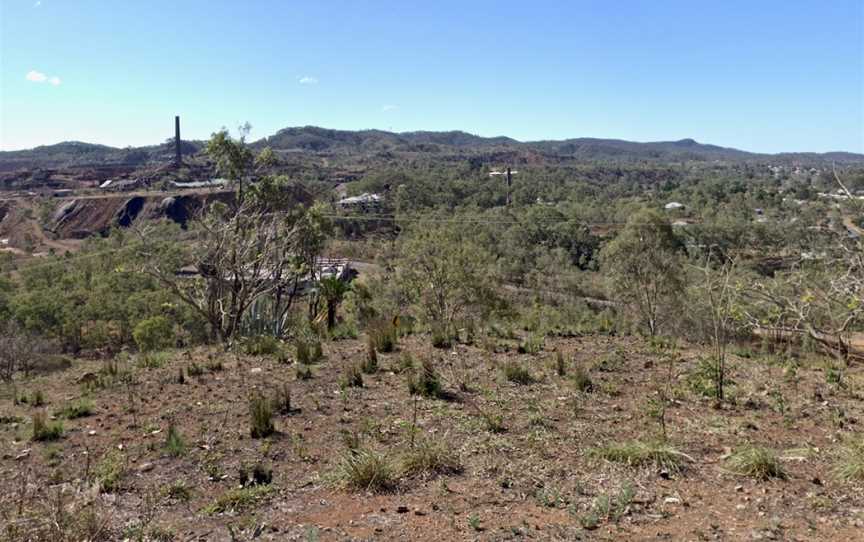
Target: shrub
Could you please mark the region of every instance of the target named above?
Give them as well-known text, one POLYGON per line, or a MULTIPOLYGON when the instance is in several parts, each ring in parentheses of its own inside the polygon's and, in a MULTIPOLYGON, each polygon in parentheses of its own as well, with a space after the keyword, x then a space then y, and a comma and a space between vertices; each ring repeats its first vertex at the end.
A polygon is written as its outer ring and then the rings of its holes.
POLYGON ((175 345, 176 338, 172 322, 163 316, 155 316, 141 321, 135 326, 133 333, 133 338, 140 351, 145 352, 169 348, 175 345))
POLYGON ((356 339, 358 336, 358 331, 356 325, 349 323, 338 323, 330 332, 330 338, 335 341, 351 339, 356 339))
POLYGON ((415 365, 413 358, 409 352, 403 352, 399 359, 397 366, 394 368, 394 372, 399 373, 409 371, 414 369, 415 365))
POLYGON ((452 345, 452 335, 448 330, 446 326, 440 325, 433 325, 431 331, 431 341, 434 348, 450 348, 452 345))
POLYGON ((409 379, 409 392, 413 395, 420 395, 425 397, 434 398, 442 396, 443 390, 438 374, 431 359, 423 359, 421 367, 413 371, 413 375, 409 379))
POLYGON ((169 425, 164 446, 165 451, 172 457, 180 457, 185 453, 186 449, 185 441, 179 431, 173 423, 169 424, 169 425))
POLYGON ((837 477, 843 480, 850 481, 864 481, 864 438, 859 438, 841 448, 835 467, 834 472, 837 477))
POLYGON ((147 351, 141 358, 139 362, 140 367, 150 369, 157 369, 163 367, 171 359, 171 355, 169 352, 159 351, 147 351))
POLYGON ((192 496, 192 490, 182 481, 176 481, 171 484, 163 487, 161 491, 162 495, 167 498, 177 500, 183 502, 188 502, 192 496))
POLYGON ((95 467, 93 472, 94 480, 101 492, 109 493, 118 489, 121 480, 126 472, 126 456, 118 450, 111 449, 104 455, 95 467))
POLYGON ((312 362, 312 358, 309 346, 305 341, 299 340, 295 343, 295 348, 296 356, 298 363, 303 364, 309 364, 312 362))
POLYGON ((198 377, 204 374, 205 371, 203 367, 199 366, 196 362, 192 362, 187 369, 187 373, 189 377, 198 377))
POLYGON ((629 466, 637 466, 654 465, 676 472, 682 470, 683 460, 686 456, 667 443, 659 442, 646 442, 634 440, 629 442, 612 444, 591 450, 591 455, 608 461, 627 464, 629 466))
POLYGON ((273 411, 271 402, 257 392, 251 396, 249 400, 250 418, 250 434, 252 438, 264 438, 274 433, 275 429, 273 422, 273 411))
POLYGON ((32 440, 35 441, 51 441, 58 440, 62 437, 63 431, 63 426, 61 422, 52 423, 47 421, 43 412, 34 413, 32 420, 33 425, 32 440))
POLYGON ((763 447, 749 445, 738 450, 729 457, 727 463, 731 470, 737 473, 754 478, 758 480, 767 480, 771 478, 785 479, 786 475, 774 451, 763 447))
POLYGON ((395 476, 394 469, 390 461, 382 454, 369 450, 354 450, 344 455, 337 468, 336 476, 338 481, 347 488, 363 491, 381 492, 391 489, 395 486, 395 476))
POLYGON ((506 380, 521 385, 528 385, 534 383, 535 379, 526 368, 515 362, 512 361, 505 364, 502 369, 506 380))
POLYGON ((349 387, 363 387, 364 383, 363 382, 362 372, 360 366, 354 364, 350 364, 343 369, 343 374, 340 380, 340 385, 343 389, 349 387))

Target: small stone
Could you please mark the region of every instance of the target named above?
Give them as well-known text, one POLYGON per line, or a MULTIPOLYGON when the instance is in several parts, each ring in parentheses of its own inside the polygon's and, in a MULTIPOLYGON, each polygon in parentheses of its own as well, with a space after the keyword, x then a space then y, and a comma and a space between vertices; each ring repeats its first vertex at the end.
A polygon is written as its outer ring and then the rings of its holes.
POLYGON ((735 489, 736 492, 743 492, 743 488, 744 489, 742 485, 736 485, 734 489, 735 489))
POLYGON ((88 433, 88 435, 93 436, 97 434, 98 433, 94 430, 90 430, 88 433))
POLYGON ((417 516, 425 516, 426 514, 426 513, 418 508, 415 508, 414 513, 417 516))
POLYGON ((153 470, 154 466, 154 464, 149 462, 145 462, 138 467, 138 472, 143 473, 153 470))
POLYGON ((397 507, 397 513, 402 514, 406 513, 410 510, 409 509, 407 506, 401 505, 397 507))
POLYGON ((665 504, 680 504, 681 502, 680 498, 674 497, 667 497, 663 500, 665 504))
POLYGON ((261 373, 263 368, 257 367, 250 369, 250 373, 253 374, 261 373))

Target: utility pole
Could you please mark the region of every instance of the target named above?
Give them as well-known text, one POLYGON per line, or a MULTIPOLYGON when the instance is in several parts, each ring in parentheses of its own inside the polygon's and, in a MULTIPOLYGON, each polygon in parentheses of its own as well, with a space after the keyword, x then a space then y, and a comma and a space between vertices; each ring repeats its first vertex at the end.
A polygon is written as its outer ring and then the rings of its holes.
POLYGON ((512 180, 511 167, 508 166, 506 170, 507 193, 506 194, 506 205, 509 206, 511 205, 511 192, 512 180))
POLYGON ((179 167, 182 165, 181 137, 180 134, 180 117, 175 115, 175 165, 179 167))

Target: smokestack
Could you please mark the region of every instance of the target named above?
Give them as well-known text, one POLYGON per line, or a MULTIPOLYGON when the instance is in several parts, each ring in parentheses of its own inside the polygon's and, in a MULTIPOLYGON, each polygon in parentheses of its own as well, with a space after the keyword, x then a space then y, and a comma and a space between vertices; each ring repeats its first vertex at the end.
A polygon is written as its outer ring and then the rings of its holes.
POLYGON ((181 140, 180 131, 180 117, 175 115, 175 164, 179 167, 182 163, 181 140))

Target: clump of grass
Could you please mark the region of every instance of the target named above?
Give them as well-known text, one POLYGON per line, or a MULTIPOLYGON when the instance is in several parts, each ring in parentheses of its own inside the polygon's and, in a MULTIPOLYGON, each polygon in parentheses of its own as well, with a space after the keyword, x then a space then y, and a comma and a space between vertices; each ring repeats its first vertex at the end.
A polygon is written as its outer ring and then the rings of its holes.
POLYGON ((503 373, 507 381, 522 385, 529 385, 536 382, 536 380, 526 368, 515 362, 512 361, 505 364, 502 368, 503 373))
POLYGON ((340 387, 344 388, 353 387, 363 387, 364 384, 363 379, 363 373, 361 369, 362 365, 350 364, 344 368, 342 376, 340 379, 340 387))
POLYGON ((556 351, 555 365, 555 369, 556 373, 559 377, 563 377, 566 375, 567 371, 565 359, 563 353, 559 350, 556 351))
POLYGON ((370 324, 367 331, 371 344, 377 352, 387 353, 395 351, 397 343, 397 330, 395 325, 390 321, 386 319, 381 319, 370 324))
POLYGON ((291 394, 290 389, 287 384, 283 384, 282 388, 278 388, 273 398, 273 409, 280 414, 290 414, 292 411, 291 394))
POLYGON ((434 325, 431 330, 431 341, 434 348, 451 348, 453 341, 453 334, 448 330, 447 326, 441 325, 434 325))
POLYGON ((68 419, 75 419, 90 416, 94 410, 94 405, 92 401, 88 399, 82 398, 75 402, 71 403, 55 413, 55 416, 62 417, 68 419))
POLYGON ((62 437, 63 431, 63 427, 62 423, 58 421, 53 423, 46 420, 45 414, 41 412, 37 412, 32 419, 33 426, 32 441, 53 441, 58 440, 62 437))
POLYGON ((571 378, 576 389, 582 392, 586 392, 587 393, 593 391, 594 385, 588 373, 580 367, 577 367, 571 378))
POLYGON ((375 374, 378 370, 378 359, 374 341, 371 336, 367 343, 367 354, 366 359, 362 362, 360 367, 362 372, 366 374, 375 374))
POLYGON ((141 368, 152 369, 157 369, 166 365, 170 360, 172 356, 171 352, 161 351, 149 351, 142 355, 139 361, 139 365, 141 368))
POLYGON ((461 473, 463 468, 458 455, 442 442, 436 442, 429 439, 420 439, 415 446, 406 453, 402 460, 402 472, 407 476, 436 474, 440 475, 461 473))
POLYGON ((739 474, 754 478, 758 480, 767 480, 771 478, 786 479, 786 474, 775 452, 767 448, 749 445, 738 450, 728 458, 727 464, 731 470, 739 474))
POLYGON ((224 370, 224 366, 222 361, 218 359, 214 359, 209 361, 205 364, 205 369, 211 373, 216 372, 220 372, 224 370))
POLYGON ((435 398, 443 396, 443 388, 441 384, 440 378, 431 359, 427 358, 423 360, 421 367, 413 371, 413 375, 409 378, 409 392, 413 395, 419 395, 430 398, 435 398))
POLYGON ((273 422, 273 409, 272 404, 269 400, 259 393, 254 393, 249 400, 250 422, 250 436, 253 438, 264 438, 274 433, 275 429, 273 422))
POLYGON ((595 361, 594 365, 594 369, 603 372, 614 372, 620 370, 624 367, 626 361, 624 355, 621 351, 616 350, 595 361))
POLYGON ((179 457, 185 454, 186 448, 186 444, 182 436, 182 435, 173 423, 170 423, 168 429, 163 447, 168 454, 173 457, 179 457))
POLYGON ((864 438, 859 438, 847 444, 840 449, 833 473, 839 478, 846 481, 864 481, 864 438))
POLYGON ((633 488, 629 486, 626 486, 618 492, 614 494, 605 494, 601 495, 595 499, 589 511, 584 516, 580 517, 580 524, 587 530, 592 530, 597 528, 601 521, 607 520, 617 522, 626 514, 627 510, 635 495, 633 488))
POLYGON ((358 331, 356 326, 352 323, 338 323, 330 332, 330 339, 336 341, 350 339, 356 339, 358 336, 358 331))
POLYGON ((296 369, 296 376, 298 380, 309 380, 313 378, 313 374, 310 366, 306 364, 300 363, 296 369))
POLYGON ((110 493, 118 489, 121 481, 126 472, 126 458, 124 454, 118 450, 111 449, 104 455, 94 469, 93 474, 93 478, 99 489, 102 492, 110 493))
POLYGON ((543 350, 545 340, 543 336, 538 334, 532 334, 519 344, 517 351, 520 353, 529 354, 535 354, 543 350))
POLYGON ((399 358, 398 362, 396 366, 393 370, 397 373, 401 373, 413 370, 415 366, 415 363, 413 358, 409 352, 403 352, 399 358))
POLYGON ((233 489, 226 492, 219 497, 212 503, 202 510, 203 514, 212 515, 231 511, 238 512, 250 509, 258 505, 271 495, 275 489, 272 485, 253 485, 245 487, 233 489))
POLYGON ((187 369, 187 373, 189 377, 198 377, 203 375, 205 371, 203 367, 194 362, 192 362, 187 369))
POLYGON ((389 459, 384 455, 374 451, 361 449, 351 451, 344 455, 336 469, 336 479, 343 486, 351 489, 363 491, 382 492, 391 489, 395 486, 395 470, 389 459))
POLYGON ((667 443, 656 441, 644 441, 635 440, 622 443, 615 443, 593 449, 590 453, 592 456, 612 462, 621 463, 631 466, 637 466, 654 465, 673 472, 679 472, 683 467, 683 461, 687 456, 667 443))
POLYGON ((258 485, 268 485, 272 483, 273 474, 272 469, 260 463, 256 463, 250 467, 247 465, 242 465, 239 472, 239 476, 241 485, 243 487, 258 485))
POLYGON ((182 481, 176 481, 163 487, 161 492, 164 497, 182 502, 188 502, 192 496, 192 490, 182 481))
POLYGON ((320 341, 316 340, 311 342, 303 339, 298 339, 295 344, 295 352, 298 363, 309 365, 320 361, 323 357, 323 348, 320 341))
POLYGON ((277 338, 267 335, 257 335, 247 338, 243 343, 243 347, 246 354, 256 356, 268 356, 277 355, 282 349, 282 344, 277 338))
POLYGON ((40 390, 35 390, 29 394, 23 393, 19 396, 15 397, 14 404, 26 404, 32 407, 37 407, 44 406, 46 402, 43 392, 40 390))
POLYGON ((185 384, 185 375, 183 367, 178 367, 178 374, 176 378, 176 383, 181 385, 185 384))

